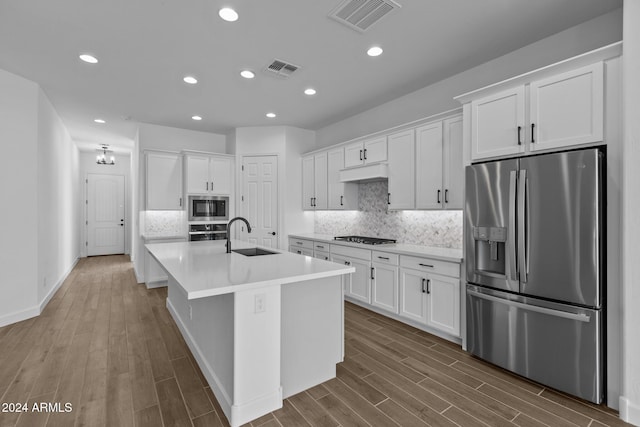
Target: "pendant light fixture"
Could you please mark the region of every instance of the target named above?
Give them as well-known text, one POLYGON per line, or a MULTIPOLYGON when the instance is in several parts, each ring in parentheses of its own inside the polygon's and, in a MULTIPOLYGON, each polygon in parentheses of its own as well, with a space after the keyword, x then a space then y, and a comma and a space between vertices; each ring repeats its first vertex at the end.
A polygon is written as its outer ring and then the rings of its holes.
POLYGON ((108 146, 107 144, 103 144, 101 149, 96 150, 99 152, 102 151, 102 154, 97 155, 96 159, 96 163, 98 164, 105 165, 115 165, 115 157, 112 155, 108 161, 107 158, 107 152, 112 153, 112 151, 111 150, 107 150, 108 146))

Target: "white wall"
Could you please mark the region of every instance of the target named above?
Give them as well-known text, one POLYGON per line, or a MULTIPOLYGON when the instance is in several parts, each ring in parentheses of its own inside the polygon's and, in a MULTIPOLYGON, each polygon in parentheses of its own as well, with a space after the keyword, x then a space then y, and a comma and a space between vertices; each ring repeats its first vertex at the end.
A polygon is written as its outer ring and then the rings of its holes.
POLYGON ((226 139, 225 135, 169 127, 143 123, 139 123, 139 137, 140 149, 153 149, 175 151, 179 151, 184 149, 209 152, 226 153, 226 139))
MULTIPOLYGON (((313 149, 315 138, 315 132, 297 128, 281 126, 271 126, 267 127, 253 127, 237 128, 235 132, 236 175, 236 200, 240 200, 242 193, 242 187, 241 164, 243 156, 252 155, 278 155, 279 193, 279 248, 287 248, 287 234, 294 233, 313 232, 313 212, 306 213, 302 211, 302 194, 301 181, 302 177, 300 155, 305 152, 313 149)), ((243 211, 239 205, 236 210, 239 214, 243 211)))
POLYGON ((36 84, 0 69, 0 140, 4 141, 3 146, 4 163, 0 169, 0 198, 3 208, 0 215, 0 320, 0 326, 38 315, 76 262, 79 254, 78 236, 79 224, 77 208, 79 191, 77 183, 78 165, 78 151, 52 105, 36 84))
POLYGON ((0 69, 0 139, 3 149, 3 163, 0 169, 0 198, 2 205, 0 212, 0 290, 0 326, 36 315, 38 271, 38 236, 37 232, 38 216, 38 198, 35 190, 38 184, 37 163, 37 150, 38 142, 37 125, 38 103, 38 86, 34 83, 0 69))
POLYGON ((317 130, 316 148, 320 148, 345 141, 460 107, 459 103, 452 98, 456 96, 559 61, 621 40, 622 10, 618 9, 517 50, 478 66, 364 112, 317 130))
POLYGON ((131 246, 132 227, 131 208, 132 199, 131 170, 131 156, 124 154, 116 154, 112 156, 115 158, 115 165, 100 165, 96 163, 96 159, 97 151, 88 152, 82 151, 79 156, 79 184, 81 191, 81 196, 79 200, 80 210, 81 214, 80 219, 81 226, 80 239, 80 244, 81 256, 87 256, 86 237, 86 207, 87 187, 86 180, 89 174, 120 175, 125 177, 125 253, 129 255, 131 246))
POLYGON ((50 299, 77 261, 79 254, 79 241, 80 219, 77 214, 77 206, 79 202, 78 167, 78 150, 57 113, 43 91, 39 89, 38 104, 38 184, 37 188, 38 204, 38 302, 42 307, 50 299))
POLYGON ((623 182, 622 191, 623 269, 622 273, 623 285, 623 335, 622 361, 623 365, 622 388, 622 396, 620 400, 620 414, 622 419, 640 426, 640 335, 637 330, 640 323, 640 253, 638 246, 640 239, 640 171, 638 167, 640 163, 640 107, 638 101, 640 97, 640 28, 638 24, 640 17, 640 2, 636 0, 624 0, 623 88, 623 182))

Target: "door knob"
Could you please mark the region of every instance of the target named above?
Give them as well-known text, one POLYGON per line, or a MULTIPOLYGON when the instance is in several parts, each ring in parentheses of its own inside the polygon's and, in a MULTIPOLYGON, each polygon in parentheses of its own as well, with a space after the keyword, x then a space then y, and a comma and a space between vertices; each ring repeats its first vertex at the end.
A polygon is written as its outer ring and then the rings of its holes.
POLYGON ((272 233, 268 233, 275 236, 276 234, 276 232, 270 232, 272 233))

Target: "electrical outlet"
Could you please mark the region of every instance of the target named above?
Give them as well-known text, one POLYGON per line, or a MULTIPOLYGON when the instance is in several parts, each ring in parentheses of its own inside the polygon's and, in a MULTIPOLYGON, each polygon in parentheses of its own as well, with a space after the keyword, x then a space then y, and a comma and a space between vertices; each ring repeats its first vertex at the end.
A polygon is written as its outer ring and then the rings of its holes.
POLYGON ((255 303, 254 312, 257 313, 263 312, 265 311, 266 299, 266 295, 264 294, 259 294, 255 295, 255 303))
POLYGON ((189 317, 191 321, 193 317, 193 312, 192 307, 193 306, 189 305, 189 317))

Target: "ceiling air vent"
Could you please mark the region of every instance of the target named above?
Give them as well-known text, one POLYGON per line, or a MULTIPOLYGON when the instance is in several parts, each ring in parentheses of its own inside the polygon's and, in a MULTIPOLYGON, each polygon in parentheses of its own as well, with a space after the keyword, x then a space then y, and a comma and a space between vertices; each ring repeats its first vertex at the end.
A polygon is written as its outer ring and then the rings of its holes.
POLYGON ((335 9, 328 16, 359 32, 363 32, 370 28, 375 23, 394 10, 402 7, 392 0, 345 0, 335 9))
POLYGON ((264 70, 270 74, 275 75, 282 78, 287 78, 291 76, 295 72, 301 68, 298 66, 281 60, 275 59, 272 63, 267 66, 264 70))

